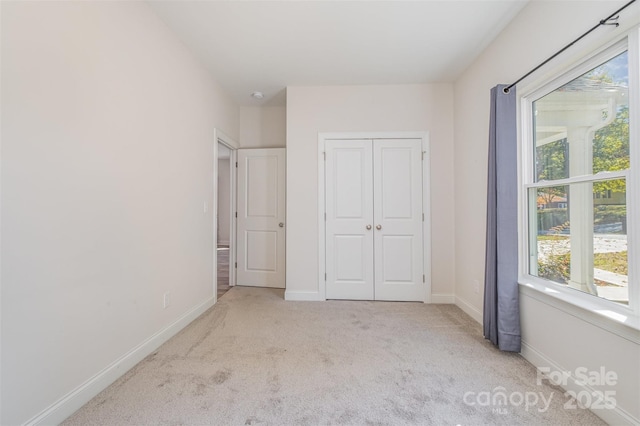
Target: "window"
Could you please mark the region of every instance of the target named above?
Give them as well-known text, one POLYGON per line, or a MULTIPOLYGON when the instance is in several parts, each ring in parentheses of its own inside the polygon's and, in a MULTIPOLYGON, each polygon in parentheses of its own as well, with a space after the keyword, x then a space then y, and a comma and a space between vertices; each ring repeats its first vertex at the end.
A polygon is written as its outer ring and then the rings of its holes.
MULTIPOLYGON (((525 272, 528 279, 544 287, 562 291, 570 297, 592 296, 608 306, 629 307, 640 287, 628 254, 631 244, 638 244, 630 237, 631 217, 637 217, 638 188, 633 176, 639 165, 632 160, 640 148, 632 130, 633 120, 640 115, 635 109, 639 90, 635 85, 639 79, 630 75, 630 70, 637 70, 637 55, 629 54, 627 40, 617 44, 545 86, 523 97, 523 190, 523 223, 526 223, 528 238, 525 272)), ((637 315, 638 307, 632 306, 637 315)))

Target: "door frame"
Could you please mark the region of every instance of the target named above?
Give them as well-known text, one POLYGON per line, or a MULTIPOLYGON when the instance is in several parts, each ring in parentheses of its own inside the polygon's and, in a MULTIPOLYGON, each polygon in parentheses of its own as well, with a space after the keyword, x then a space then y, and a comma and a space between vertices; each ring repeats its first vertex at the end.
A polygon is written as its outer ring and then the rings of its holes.
POLYGON ((214 130, 213 155, 213 203, 212 207, 213 225, 213 290, 215 302, 217 303, 217 245, 218 199, 218 144, 220 143, 230 149, 230 164, 231 168, 230 179, 230 194, 231 192, 230 209, 231 227, 229 237, 229 285, 234 287, 236 277, 234 268, 236 257, 235 253, 236 241, 236 223, 235 212, 237 183, 237 177, 235 171, 235 165, 237 157, 237 150, 240 146, 236 141, 228 136, 216 127, 214 130))
POLYGON ((422 139, 422 152, 424 156, 422 171, 423 199, 422 207, 425 216, 423 227, 423 264, 425 279, 424 303, 431 303, 431 220, 430 197, 431 190, 430 185, 430 162, 431 158, 430 149, 429 132, 424 131, 420 132, 324 132, 318 134, 318 240, 319 244, 318 253, 318 287, 320 300, 326 300, 326 219, 325 196, 325 144, 326 140, 365 139, 422 139))

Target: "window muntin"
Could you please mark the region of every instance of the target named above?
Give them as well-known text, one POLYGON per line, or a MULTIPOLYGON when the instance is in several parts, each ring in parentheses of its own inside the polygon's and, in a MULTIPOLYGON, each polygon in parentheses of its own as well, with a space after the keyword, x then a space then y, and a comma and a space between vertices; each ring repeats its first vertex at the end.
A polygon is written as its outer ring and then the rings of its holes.
POLYGON ((628 52, 624 51, 571 81, 540 97, 531 103, 532 136, 533 182, 527 185, 529 236, 529 274, 595 296, 625 305, 629 303, 629 283, 627 253, 627 183, 630 164, 628 52))
POLYGON ((626 197, 618 191, 618 199, 599 199, 595 197, 603 186, 622 186, 625 182, 624 178, 604 181, 585 182, 553 187, 538 187, 529 189, 529 197, 544 205, 543 209, 537 208, 532 214, 530 222, 530 240, 535 242, 530 270, 531 275, 555 282, 580 291, 625 305, 629 303, 629 285, 627 251, 627 212, 626 197), (581 194, 592 193, 590 208, 594 211, 590 218, 588 209, 580 209, 579 214, 585 216, 580 228, 571 225, 572 194, 581 194))

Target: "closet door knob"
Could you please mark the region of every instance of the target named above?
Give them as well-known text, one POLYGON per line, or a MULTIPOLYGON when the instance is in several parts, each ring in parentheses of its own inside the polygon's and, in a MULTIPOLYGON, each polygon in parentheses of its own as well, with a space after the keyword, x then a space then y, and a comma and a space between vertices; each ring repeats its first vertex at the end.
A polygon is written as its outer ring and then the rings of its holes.
POLYGON ((370 225, 366 225, 366 229, 369 230, 373 229, 371 228, 373 227, 369 224, 370 225))
POLYGON ((376 229, 379 230, 383 229, 382 228, 382 226, 378 224, 377 226, 376 224, 376 229))

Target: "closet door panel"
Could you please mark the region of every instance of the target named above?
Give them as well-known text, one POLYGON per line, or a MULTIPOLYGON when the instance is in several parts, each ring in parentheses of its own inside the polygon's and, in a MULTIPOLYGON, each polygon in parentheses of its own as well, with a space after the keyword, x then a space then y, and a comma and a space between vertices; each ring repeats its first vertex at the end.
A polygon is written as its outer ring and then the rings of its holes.
POLYGON ((325 163, 325 203, 327 215, 326 224, 326 299, 335 299, 373 300, 373 233, 372 229, 373 181, 373 169, 371 140, 334 140, 325 142, 325 163))
POLYGON ((374 173, 374 217, 375 227, 374 242, 375 300, 420 301, 424 300, 422 249, 422 154, 421 141, 417 139, 395 140, 374 140, 373 147, 374 173))

